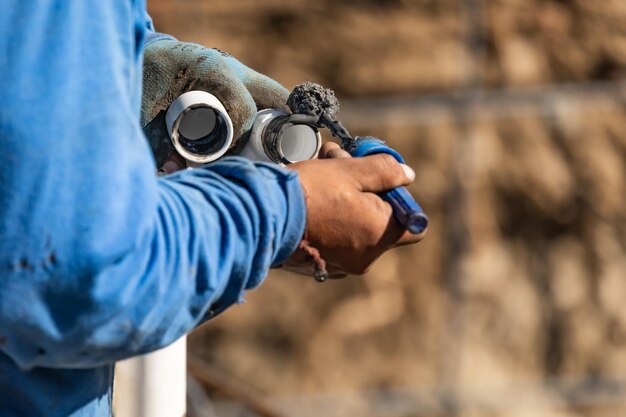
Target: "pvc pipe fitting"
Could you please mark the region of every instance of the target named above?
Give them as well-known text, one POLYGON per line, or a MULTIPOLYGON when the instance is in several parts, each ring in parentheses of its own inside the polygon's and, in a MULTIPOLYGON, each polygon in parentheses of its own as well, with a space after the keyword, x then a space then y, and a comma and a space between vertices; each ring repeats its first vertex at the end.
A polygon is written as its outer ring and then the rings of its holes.
POLYGON ((276 163, 282 165, 316 158, 322 142, 321 136, 316 127, 308 124, 294 124, 289 121, 289 113, 275 109, 267 109, 258 113, 252 128, 249 141, 239 155, 252 160, 276 163))
POLYGON ((182 94, 172 102, 166 113, 165 119, 167 129, 174 147, 182 157, 193 163, 202 164, 216 160, 225 154, 232 144, 233 140, 233 127, 232 122, 225 108, 217 98, 208 92, 196 90, 182 94))

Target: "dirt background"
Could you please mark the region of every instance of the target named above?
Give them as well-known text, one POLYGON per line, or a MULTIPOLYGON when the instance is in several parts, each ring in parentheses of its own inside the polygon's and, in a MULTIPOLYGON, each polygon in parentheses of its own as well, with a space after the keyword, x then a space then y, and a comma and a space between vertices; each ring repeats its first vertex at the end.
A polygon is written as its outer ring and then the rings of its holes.
POLYGON ((420 245, 387 253, 367 276, 318 285, 310 279, 273 272, 261 288, 249 294, 246 302, 199 329, 190 339, 190 353, 233 376, 243 386, 252 387, 289 416, 626 416, 626 107, 626 2, 622 0, 487 0, 358 0, 354 1, 254 0, 150 0, 148 5, 158 29, 182 39, 229 51, 243 62, 290 87, 308 79, 333 88, 345 105, 339 115, 354 133, 378 135, 402 152, 418 173, 411 190, 431 217, 430 233, 420 245))

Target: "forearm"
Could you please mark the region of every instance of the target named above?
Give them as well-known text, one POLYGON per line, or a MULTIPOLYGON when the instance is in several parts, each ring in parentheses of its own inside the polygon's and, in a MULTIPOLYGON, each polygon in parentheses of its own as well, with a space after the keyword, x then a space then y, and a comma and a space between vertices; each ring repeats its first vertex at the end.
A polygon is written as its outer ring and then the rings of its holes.
POLYGON ((78 13, 86 6, 65 2, 58 15, 37 15, 37 7, 22 7, 16 0, 13 6, 23 22, 32 19, 38 23, 21 29, 4 22, 11 33, 0 40, 2 56, 13 56, 13 65, 0 66, 1 78, 13 81, 0 86, 2 97, 8 98, 0 110, 0 130, 4 138, 0 143, 0 237, 0 348, 21 366, 86 367, 112 361, 162 347, 194 328, 212 310, 220 311, 239 299, 243 290, 259 285, 271 263, 283 260, 296 246, 304 228, 304 202, 296 174, 235 159, 158 180, 154 175, 155 168, 137 120, 141 54, 124 34, 132 22, 121 23, 125 10, 112 17, 109 3, 93 1, 84 20, 70 20, 66 14, 78 13), (46 70, 37 69, 32 62, 46 62, 46 70))
MULTIPOLYGON (((75 253, 50 249, 56 258, 40 268, 35 262, 5 277, 0 303, 9 310, 0 317, 6 341, 4 349, 23 366, 43 365, 57 367, 93 366, 156 349, 166 345, 239 300, 243 291, 259 284, 272 263, 281 262, 295 249, 301 234, 298 218, 285 220, 283 213, 289 210, 299 215, 302 202, 297 177, 268 168, 227 160, 216 164, 210 169, 200 169, 175 175, 170 179, 159 181, 159 206, 154 214, 154 229, 145 232, 122 253, 114 253, 110 261, 91 271, 68 270, 63 259, 75 253)), ((101 240, 111 237, 103 230, 101 240)), ((53 243, 61 237, 53 236, 53 243)))

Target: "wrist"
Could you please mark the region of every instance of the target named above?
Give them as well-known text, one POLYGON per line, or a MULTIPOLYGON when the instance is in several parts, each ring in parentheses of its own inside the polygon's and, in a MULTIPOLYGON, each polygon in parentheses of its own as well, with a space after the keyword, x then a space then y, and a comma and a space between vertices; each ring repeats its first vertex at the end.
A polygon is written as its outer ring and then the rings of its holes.
POLYGON ((144 48, 145 48, 154 43, 163 40, 175 40, 177 39, 169 35, 158 32, 148 30, 147 32, 146 30, 146 35, 144 43, 144 48))

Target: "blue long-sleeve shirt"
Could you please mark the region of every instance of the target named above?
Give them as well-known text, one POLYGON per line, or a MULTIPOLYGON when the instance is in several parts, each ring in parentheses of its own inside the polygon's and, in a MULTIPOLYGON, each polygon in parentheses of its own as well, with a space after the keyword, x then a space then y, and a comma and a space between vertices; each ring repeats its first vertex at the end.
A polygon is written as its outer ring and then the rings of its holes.
POLYGON ((114 361, 163 347, 240 299, 242 292, 260 284, 271 265, 284 261, 298 245, 305 223, 304 200, 296 173, 235 158, 157 179, 151 154, 139 125, 143 45, 146 34, 145 7, 143 0, 38 1, 6 0, 0 14, 0 417, 109 416, 114 361))

